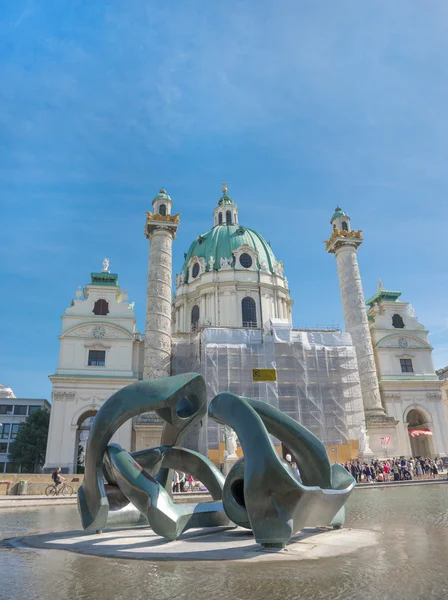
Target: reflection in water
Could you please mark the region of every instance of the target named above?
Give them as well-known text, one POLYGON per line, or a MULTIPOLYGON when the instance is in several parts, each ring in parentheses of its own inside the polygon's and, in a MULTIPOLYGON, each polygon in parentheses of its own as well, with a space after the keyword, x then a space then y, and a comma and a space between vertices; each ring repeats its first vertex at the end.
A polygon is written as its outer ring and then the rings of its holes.
MULTIPOLYGON (((61 600, 66 598, 103 600, 118 599, 190 600, 196 597, 223 599, 315 600, 448 599, 448 486, 438 485, 406 488, 360 490, 353 493, 347 507, 347 527, 372 529, 380 533, 380 545, 338 558, 301 562, 296 564, 249 565, 245 563, 150 563, 145 561, 105 559, 61 551, 39 551, 0 547, 1 599, 16 600, 46 599, 61 600)), ((2 539, 32 533, 80 529, 76 507, 50 507, 33 509, 0 510, 0 530, 2 539)))

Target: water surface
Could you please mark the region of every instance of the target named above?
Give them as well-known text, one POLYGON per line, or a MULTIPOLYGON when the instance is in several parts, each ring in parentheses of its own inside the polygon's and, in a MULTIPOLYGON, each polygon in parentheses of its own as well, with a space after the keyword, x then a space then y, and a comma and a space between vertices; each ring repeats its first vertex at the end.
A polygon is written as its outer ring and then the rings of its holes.
MULTIPOLYGON (((428 485, 354 491, 347 506, 347 527, 365 528, 377 531, 380 539, 379 545, 337 558, 301 561, 296 564, 198 563, 151 563, 144 561, 105 559, 62 551, 40 551, 0 546, 0 599, 11 600, 51 599, 140 600, 226 599, 243 600, 261 599, 278 600, 331 600, 448 599, 448 485, 428 485)), ((55 507, 0 510, 0 535, 3 539, 34 533, 80 529, 76 507, 55 507)))

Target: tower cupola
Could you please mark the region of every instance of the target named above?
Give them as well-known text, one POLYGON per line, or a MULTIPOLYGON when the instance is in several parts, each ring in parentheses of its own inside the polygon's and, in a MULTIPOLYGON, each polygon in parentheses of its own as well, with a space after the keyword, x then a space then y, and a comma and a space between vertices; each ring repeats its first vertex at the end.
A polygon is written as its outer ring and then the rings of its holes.
POLYGON ((350 218, 338 205, 335 210, 330 222, 332 225, 334 230, 351 231, 350 218))
POLYGON ((214 221, 214 226, 220 225, 225 226, 234 225, 238 224, 238 207, 234 203, 232 199, 228 196, 227 191, 228 191, 226 182, 223 182, 223 188, 222 190, 223 194, 219 200, 217 205, 213 213, 214 221))
POLYGON ((155 214, 159 214, 162 216, 170 215, 171 213, 172 202, 170 197, 167 193, 165 189, 162 188, 158 193, 152 202, 153 209, 155 214))

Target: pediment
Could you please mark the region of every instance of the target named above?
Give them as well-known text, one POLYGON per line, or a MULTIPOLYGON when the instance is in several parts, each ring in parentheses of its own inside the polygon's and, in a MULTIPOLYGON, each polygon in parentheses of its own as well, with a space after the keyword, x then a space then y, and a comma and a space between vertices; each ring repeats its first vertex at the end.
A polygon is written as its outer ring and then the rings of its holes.
POLYGON ((420 338, 407 334, 405 330, 400 330, 399 332, 387 335, 379 340, 376 345, 376 348, 390 348, 399 349, 404 352, 408 349, 431 349, 431 346, 425 341, 420 338))
POLYGON ((132 340, 134 339, 133 335, 118 325, 107 324, 103 322, 91 322, 87 324, 85 323, 79 324, 66 331, 61 337, 66 338, 72 337, 75 338, 85 338, 93 340, 115 339, 132 340))

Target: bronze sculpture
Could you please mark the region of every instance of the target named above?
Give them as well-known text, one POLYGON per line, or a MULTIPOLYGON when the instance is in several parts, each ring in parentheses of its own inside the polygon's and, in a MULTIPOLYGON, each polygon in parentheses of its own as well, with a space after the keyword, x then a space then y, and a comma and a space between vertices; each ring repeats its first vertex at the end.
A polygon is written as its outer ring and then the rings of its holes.
POLYGON ((252 529, 256 541, 266 548, 284 547, 293 534, 306 526, 326 525, 341 528, 344 521, 344 505, 355 484, 351 475, 340 465, 331 465, 324 445, 307 429, 277 409, 260 401, 242 398, 227 392, 218 394, 210 404, 208 413, 211 418, 231 428, 238 434, 244 457, 235 463, 226 479, 207 457, 180 446, 187 431, 206 414, 206 383, 199 374, 190 373, 166 378, 140 381, 125 387, 107 400, 95 417, 86 449, 85 480, 78 493, 78 505, 84 529, 100 531, 113 521, 113 515, 128 511, 144 517, 156 533, 168 539, 177 539, 187 528, 238 525, 252 529), (153 409, 165 422, 161 447, 130 453, 109 441, 117 429, 129 418, 153 409), (214 501, 191 505, 174 503, 169 492, 171 481, 170 471, 175 468, 189 473, 204 482, 214 501), (302 481, 290 465, 278 456, 271 439, 271 434, 286 445, 296 458, 302 481))

